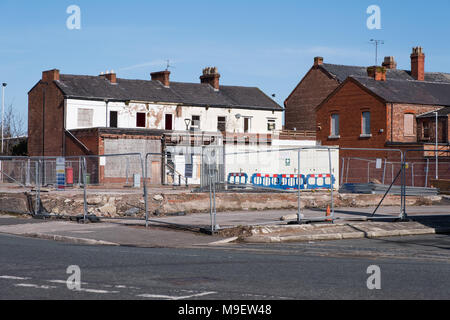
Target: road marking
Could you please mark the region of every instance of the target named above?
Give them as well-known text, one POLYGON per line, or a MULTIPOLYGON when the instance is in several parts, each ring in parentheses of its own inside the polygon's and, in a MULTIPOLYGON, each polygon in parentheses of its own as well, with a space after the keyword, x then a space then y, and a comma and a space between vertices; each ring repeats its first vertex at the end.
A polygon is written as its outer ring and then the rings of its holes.
POLYGON ((235 241, 238 240, 238 237, 233 237, 225 239, 222 240, 209 243, 206 245, 213 246, 218 245, 222 245, 230 243, 235 241))
POLYGON ((209 295, 215 294, 218 292, 203 292, 205 293, 201 293, 188 296, 177 296, 179 297, 173 296, 161 295, 149 294, 145 294, 137 295, 137 297, 148 298, 153 299, 157 299, 176 300, 184 300, 193 298, 197 297, 201 297, 209 295))
POLYGON ((39 289, 43 289, 47 290, 50 289, 54 289, 57 287, 51 286, 42 285, 30 284, 17 284, 14 286, 19 287, 34 288, 39 289))
POLYGON ((120 292, 118 291, 110 291, 104 290, 88 289, 84 289, 82 288, 78 290, 74 290, 77 292, 85 292, 89 293, 104 294, 116 294, 120 292))
MULTIPOLYGON (((47 280, 47 282, 58 284, 65 284, 65 285, 67 284, 67 280, 47 280)), ((79 284, 84 285, 88 285, 88 283, 82 282, 79 284)))
POLYGON ((0 279, 16 280, 27 280, 31 278, 18 277, 14 276, 0 276, 0 279))

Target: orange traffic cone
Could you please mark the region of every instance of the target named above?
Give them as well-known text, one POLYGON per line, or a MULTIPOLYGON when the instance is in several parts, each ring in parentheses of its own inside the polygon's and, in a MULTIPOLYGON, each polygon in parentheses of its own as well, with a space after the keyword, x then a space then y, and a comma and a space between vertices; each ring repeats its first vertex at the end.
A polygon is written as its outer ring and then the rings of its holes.
POLYGON ((330 222, 333 220, 328 218, 331 217, 331 209, 329 205, 327 207, 326 215, 327 219, 324 221, 330 222))

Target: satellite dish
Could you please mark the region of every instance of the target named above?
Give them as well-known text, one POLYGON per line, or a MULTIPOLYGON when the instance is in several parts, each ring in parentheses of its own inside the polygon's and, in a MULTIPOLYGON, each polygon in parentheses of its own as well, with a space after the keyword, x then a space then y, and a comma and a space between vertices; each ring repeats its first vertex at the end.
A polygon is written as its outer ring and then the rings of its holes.
POLYGON ((236 114, 235 118, 236 116, 236 120, 237 118, 239 120, 242 116, 240 115, 242 114, 236 114))

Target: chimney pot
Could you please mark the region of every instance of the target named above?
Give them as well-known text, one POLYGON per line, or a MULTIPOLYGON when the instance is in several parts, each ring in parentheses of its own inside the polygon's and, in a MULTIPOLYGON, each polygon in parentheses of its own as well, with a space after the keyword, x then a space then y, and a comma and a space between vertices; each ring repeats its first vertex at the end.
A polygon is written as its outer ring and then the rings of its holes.
POLYGON ((103 71, 99 76, 107 79, 110 83, 115 84, 117 83, 117 79, 116 75, 112 69, 111 72, 109 70, 105 72, 107 73, 103 73, 103 71))
POLYGON ((382 66, 386 68, 387 69, 397 69, 397 64, 394 57, 392 56, 388 56, 390 57, 385 57, 382 66))
POLYGON ((411 76, 416 80, 420 81, 424 81, 425 79, 425 55, 423 52, 423 48, 421 47, 414 47, 412 51, 411 58, 411 76))
POLYGON ((52 70, 44 71, 42 74, 42 80, 49 83, 55 81, 60 80, 60 72, 58 69, 54 69, 52 70))
POLYGON ((322 57, 315 57, 314 60, 314 66, 317 66, 315 67, 322 65, 323 65, 324 58, 322 57))
POLYGON ((159 81, 161 82, 163 86, 168 88, 170 85, 170 71, 164 70, 166 71, 163 71, 151 73, 151 77, 152 81, 159 81))
POLYGON ((385 67, 376 66, 372 66, 367 68, 367 72, 368 76, 372 78, 377 81, 386 81, 386 73, 387 71, 385 67))
POLYGON ((208 67, 204 69, 203 70, 203 74, 200 78, 202 84, 208 84, 212 86, 215 90, 219 90, 220 86, 219 80, 220 78, 217 67, 208 67))

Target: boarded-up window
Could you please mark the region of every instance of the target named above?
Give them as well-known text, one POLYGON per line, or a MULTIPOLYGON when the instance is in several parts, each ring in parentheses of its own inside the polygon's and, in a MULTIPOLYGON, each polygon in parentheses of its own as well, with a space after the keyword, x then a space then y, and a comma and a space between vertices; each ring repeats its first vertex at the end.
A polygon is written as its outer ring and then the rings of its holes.
POLYGON ((118 126, 118 112, 116 111, 110 111, 110 127, 113 128, 117 128, 118 126))
POLYGON ((165 130, 173 130, 173 115, 171 114, 166 114, 165 117, 165 130))
POLYGON ((146 114, 144 113, 137 113, 137 118, 136 127, 141 128, 145 128, 146 126, 146 114))
POLYGON ((407 136, 414 136, 414 126, 415 118, 414 114, 405 114, 404 117, 404 135, 407 136))
POLYGON ((93 110, 91 109, 85 109, 81 108, 79 109, 78 110, 78 127, 83 128, 89 128, 93 126, 93 110))
POLYGON ((252 119, 247 117, 245 118, 244 119, 244 132, 247 133, 250 131, 251 120, 252 119))

